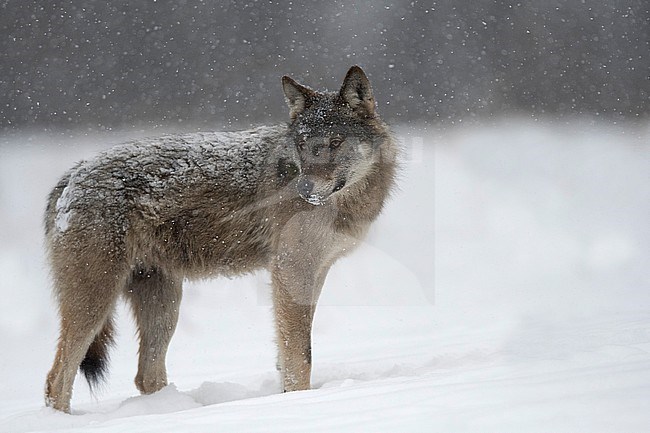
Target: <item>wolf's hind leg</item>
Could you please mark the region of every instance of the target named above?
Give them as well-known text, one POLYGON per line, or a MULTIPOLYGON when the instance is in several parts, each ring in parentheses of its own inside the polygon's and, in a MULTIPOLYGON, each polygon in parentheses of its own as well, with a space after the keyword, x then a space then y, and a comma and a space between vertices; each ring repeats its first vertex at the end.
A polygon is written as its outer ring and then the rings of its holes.
POLYGON ((167 385, 167 377, 165 361, 168 346, 176 327, 182 293, 182 279, 173 277, 157 268, 139 269, 133 272, 132 279, 127 286, 126 296, 131 305, 138 329, 139 341, 139 353, 138 370, 135 380, 136 386, 141 393, 148 394, 155 392, 167 385))
POLYGON ((106 273, 100 273, 85 273, 82 278, 68 278, 75 281, 62 284, 58 292, 60 319, 60 335, 53 365, 47 377, 45 395, 46 405, 65 412, 69 412, 74 380, 78 369, 81 365, 91 386, 97 383, 105 373, 107 349, 112 339, 112 326, 111 317, 119 292, 116 288, 116 280, 106 277, 106 273), (98 274, 99 278, 93 279, 98 274), (87 363, 82 366, 82 361, 87 363), (95 346, 93 350, 91 343, 95 346))

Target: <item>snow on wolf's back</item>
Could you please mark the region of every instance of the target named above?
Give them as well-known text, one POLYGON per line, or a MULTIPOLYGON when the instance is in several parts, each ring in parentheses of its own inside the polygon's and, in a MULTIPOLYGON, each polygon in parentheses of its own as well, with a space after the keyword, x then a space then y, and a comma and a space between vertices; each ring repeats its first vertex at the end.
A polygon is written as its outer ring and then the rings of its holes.
MULTIPOLYGON (((197 188, 213 187, 224 195, 247 197, 255 193, 271 154, 277 159, 282 151, 290 152, 289 148, 282 149, 287 127, 275 126, 236 132, 205 132, 171 135, 134 141, 116 146, 87 161, 82 161, 64 175, 59 187, 63 187, 55 207, 55 226, 60 231, 68 230, 70 217, 81 213, 92 214, 98 199, 102 201, 104 209, 114 207, 121 209, 131 208, 135 203, 146 206, 158 202, 160 207, 171 207, 189 193, 197 188)), ((102 211, 102 217, 107 216, 106 212, 102 211)))
POLYGON ((274 126, 236 132, 205 132, 165 136, 128 142, 106 150, 93 159, 79 163, 64 176, 52 193, 46 214, 46 230, 51 241, 72 231, 84 231, 122 256, 129 231, 145 237, 130 247, 150 253, 146 238, 174 243, 184 261, 178 264, 190 274, 200 273, 238 274, 234 261, 238 251, 243 248, 249 251, 248 258, 256 267, 265 266, 268 237, 261 236, 266 230, 258 212, 240 212, 236 220, 238 227, 242 225, 242 217, 251 231, 246 236, 228 225, 229 217, 246 205, 248 210, 261 209, 265 204, 259 197, 268 195, 266 189, 282 189, 284 180, 277 178, 277 166, 269 167, 284 157, 292 158, 293 147, 286 145, 286 126, 274 126), (221 255, 215 264, 216 257, 190 257, 195 241, 187 232, 180 232, 167 224, 207 224, 219 219, 221 231, 210 241, 216 245, 213 252, 221 255), (153 227, 163 228, 162 233, 152 233, 153 227))

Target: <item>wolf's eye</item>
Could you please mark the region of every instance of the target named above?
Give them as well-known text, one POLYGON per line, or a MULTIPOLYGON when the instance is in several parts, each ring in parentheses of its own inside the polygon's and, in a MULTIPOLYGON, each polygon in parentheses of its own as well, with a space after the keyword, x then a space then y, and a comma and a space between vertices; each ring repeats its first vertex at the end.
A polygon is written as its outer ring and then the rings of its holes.
POLYGON ((342 144, 343 140, 341 137, 334 137, 330 139, 329 144, 329 145, 331 149, 335 149, 339 147, 342 144))
POLYGON ((299 149, 302 150, 306 144, 307 139, 306 138, 305 136, 301 136, 298 138, 298 142, 297 144, 299 149))

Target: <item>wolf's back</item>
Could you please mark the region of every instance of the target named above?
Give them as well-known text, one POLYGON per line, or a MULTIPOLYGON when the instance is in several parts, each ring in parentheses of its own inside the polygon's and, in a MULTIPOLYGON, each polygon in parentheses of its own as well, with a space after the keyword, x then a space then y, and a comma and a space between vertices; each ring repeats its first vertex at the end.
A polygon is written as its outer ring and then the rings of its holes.
POLYGON ((166 209, 172 209, 186 200, 194 200, 205 197, 213 197, 215 206, 222 199, 226 201, 235 197, 252 197, 278 175, 278 160, 294 160, 291 148, 286 146, 286 126, 256 128, 245 131, 220 133, 204 132, 185 134, 175 134, 129 142, 112 147, 89 160, 80 162, 63 176, 49 195, 45 215, 45 231, 48 238, 56 230, 63 232, 75 221, 87 224, 99 222, 108 223, 115 227, 125 225, 128 213, 136 209, 145 214, 149 213, 158 215, 166 209))

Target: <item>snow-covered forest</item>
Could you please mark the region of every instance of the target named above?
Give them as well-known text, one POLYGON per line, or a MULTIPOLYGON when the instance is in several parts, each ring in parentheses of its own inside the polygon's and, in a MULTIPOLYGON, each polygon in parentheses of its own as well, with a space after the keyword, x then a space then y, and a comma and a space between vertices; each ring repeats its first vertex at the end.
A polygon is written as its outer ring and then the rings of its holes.
POLYGON ((336 86, 350 64, 361 64, 377 82, 376 92, 380 110, 390 122, 448 122, 523 110, 538 115, 564 115, 578 113, 634 117, 646 114, 650 106, 649 60, 650 20, 647 2, 613 0, 512 2, 500 0, 477 0, 472 2, 392 0, 385 1, 327 2, 298 0, 287 3, 272 0, 239 2, 119 0, 110 1, 72 0, 52 2, 10 0, 0 3, 0 95, 0 128, 36 125, 63 128, 75 126, 101 128, 140 124, 151 126, 189 124, 211 127, 218 123, 233 125, 282 120, 279 77, 289 73, 318 88, 336 86))
POLYGON ((0 2, 0 432, 147 432, 638 432, 650 429, 650 224, 650 8, 645 1, 481 1, 293 2, 120 1, 0 2), (54 355, 59 326, 43 249, 42 218, 46 196, 65 169, 117 143, 166 131, 223 130, 287 121, 280 80, 285 73, 312 87, 336 89, 351 64, 360 64, 371 79, 380 114, 391 124, 404 149, 398 189, 358 250, 332 267, 313 323, 313 390, 282 394, 276 364, 268 274, 262 272, 232 280, 223 278, 186 284, 179 323, 168 357, 169 386, 151 396, 140 396, 133 383, 137 365, 135 328, 127 308, 120 304, 109 381, 96 397, 78 376, 69 416, 43 407, 43 384, 54 355))

